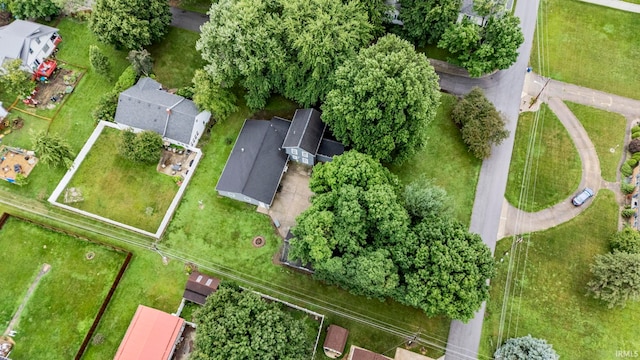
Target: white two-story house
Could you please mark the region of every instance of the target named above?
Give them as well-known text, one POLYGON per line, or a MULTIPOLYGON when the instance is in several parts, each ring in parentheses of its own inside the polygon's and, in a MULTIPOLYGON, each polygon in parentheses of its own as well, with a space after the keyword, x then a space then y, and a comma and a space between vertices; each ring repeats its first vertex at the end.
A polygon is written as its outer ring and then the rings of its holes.
POLYGON ((0 28, 0 64, 13 59, 21 59, 25 70, 33 73, 54 51, 56 47, 62 40, 58 33, 58 29, 32 22, 20 20, 15 20, 10 24, 0 28))

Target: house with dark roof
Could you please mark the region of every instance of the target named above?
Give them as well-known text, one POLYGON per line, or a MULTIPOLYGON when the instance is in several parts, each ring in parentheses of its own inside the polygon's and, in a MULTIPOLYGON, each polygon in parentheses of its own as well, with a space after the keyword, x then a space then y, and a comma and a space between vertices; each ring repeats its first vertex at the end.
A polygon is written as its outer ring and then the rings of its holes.
POLYGON ((269 208, 272 203, 282 177, 286 170, 288 154, 281 148, 290 125, 288 120, 275 117, 271 121, 259 120, 246 120, 237 139, 217 184, 216 189, 220 195, 228 197, 265 208, 269 208))
POLYGON ((346 360, 393 360, 393 359, 377 353, 373 352, 369 350, 352 345, 350 349, 349 356, 346 360))
POLYGON ((159 134, 165 139, 182 146, 195 147, 204 131, 211 117, 211 113, 207 111, 200 111, 192 101, 163 90, 161 84, 151 78, 143 77, 133 86, 120 93, 115 116, 115 122, 140 131, 145 130, 150 130, 159 134))
POLYGON ((219 285, 220 280, 195 271, 190 274, 183 294, 183 298, 200 305, 204 305, 208 296, 216 291, 219 285))
POLYGON ((119 347, 115 355, 114 360, 137 360, 141 359, 150 360, 170 360, 172 357, 185 326, 185 321, 181 318, 147 306, 139 305, 135 314, 119 347))
POLYGON ((348 330, 337 325, 331 324, 328 328, 326 337, 323 345, 323 349, 326 355, 332 358, 337 358, 341 356, 344 350, 349 332, 348 330))
POLYGON ((297 109, 292 121, 276 117, 269 121, 263 120, 246 120, 239 134, 216 187, 220 195, 242 201, 268 209, 272 203, 283 175, 287 168, 288 159, 312 166, 318 161, 330 162, 333 156, 344 153, 344 146, 336 141, 323 138, 326 126, 320 119, 320 112, 314 109, 297 109))
POLYGON ((21 20, 16 20, 9 24, 0 28, 0 65, 7 61, 15 59, 20 59, 25 70, 33 73, 51 55, 62 40, 58 33, 58 29, 33 22, 21 20))
POLYGON ((314 165, 316 161, 316 155, 323 137, 326 126, 320 119, 320 112, 311 108, 299 109, 296 110, 286 137, 282 146, 290 157, 294 161, 309 165, 314 165))

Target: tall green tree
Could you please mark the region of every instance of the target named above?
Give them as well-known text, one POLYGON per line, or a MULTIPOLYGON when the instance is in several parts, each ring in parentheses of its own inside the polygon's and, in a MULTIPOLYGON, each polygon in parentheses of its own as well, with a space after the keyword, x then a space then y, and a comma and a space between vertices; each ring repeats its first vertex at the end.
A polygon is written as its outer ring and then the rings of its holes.
POLYGON ((153 65, 153 59, 150 53, 145 49, 140 50, 132 50, 128 53, 127 60, 131 62, 131 65, 138 77, 143 76, 148 76, 151 74, 153 65))
POLYGON ((193 78, 194 89, 193 100, 199 109, 211 112, 217 121, 222 121, 239 108, 235 105, 236 97, 230 89, 223 88, 213 80, 211 76, 202 69, 197 69, 193 78))
POLYGON ((323 100, 332 86, 331 80, 336 70, 342 63, 356 55, 359 49, 369 44, 373 37, 373 27, 368 20, 368 15, 357 1, 352 1, 345 3, 333 0, 282 0, 283 9, 281 23, 285 38, 285 44, 289 57, 289 63, 285 72, 285 81, 282 93, 287 97, 296 101, 304 106, 308 106, 323 100))
POLYGON ((89 27, 99 40, 112 45, 119 49, 141 49, 161 39, 167 33, 171 18, 171 14, 168 2, 164 0, 96 0, 90 21, 89 27))
POLYGON ((104 76, 110 76, 111 64, 107 56, 100 50, 98 46, 94 45, 90 45, 89 52, 89 59, 92 66, 96 72, 104 76))
POLYGON ((221 0, 214 3, 209 12, 209 21, 201 27, 201 36, 196 45, 206 63, 205 69, 214 85, 221 89, 232 88, 236 83, 246 89, 246 102, 251 109, 256 110, 263 108, 272 92, 276 92, 282 86, 288 56, 283 44, 280 20, 281 7, 277 0, 221 0))
POLYGON ((61 9, 53 0, 15 0, 9 3, 9 9, 15 18, 24 19, 42 19, 58 15, 61 9))
POLYGON ((508 69, 517 59, 519 46, 525 41, 521 30, 519 18, 510 13, 499 16, 490 16, 484 28, 467 20, 449 27, 444 33, 438 43, 438 47, 448 50, 464 68, 468 71, 471 76, 478 77, 495 70, 508 69))
POLYGON ((0 72, 0 88, 4 93, 22 98, 29 96, 36 86, 35 82, 31 80, 33 76, 22 68, 22 60, 18 59, 6 61, 1 65, 0 72))
POLYGON ((435 116, 439 103, 440 95, 437 75, 424 54, 417 53, 411 44, 394 35, 386 35, 378 40, 376 44, 362 50, 354 59, 346 61, 337 71, 335 77, 335 84, 322 107, 323 112, 322 117, 337 138, 347 145, 376 159, 388 162, 394 161, 401 162, 413 155, 426 141, 427 127, 435 116))
POLYGON ((527 336, 518 338, 510 338, 495 352, 494 356, 496 360, 558 360, 559 357, 550 344, 547 343, 546 340, 535 338, 528 334, 527 336))
POLYGON ((412 252, 409 247, 403 250, 415 255, 410 268, 404 270, 406 286, 406 293, 400 302, 422 309, 428 316, 443 315, 464 321, 471 319, 489 295, 487 282, 494 274, 494 264, 491 252, 478 235, 469 233, 465 226, 454 220, 443 218, 431 218, 423 221, 413 228, 417 241, 417 248, 412 252))
POLYGON ((425 46, 428 44, 436 44, 448 28, 456 22, 461 4, 461 0, 402 0, 400 12, 400 18, 403 22, 403 29, 405 36, 415 44, 419 46, 425 46))
POLYGON ((296 319, 277 302, 267 302, 258 295, 247 290, 244 291, 222 284, 218 290, 207 298, 206 304, 194 313, 198 329, 195 340, 195 348, 189 359, 196 360, 227 359, 246 360, 260 359, 269 360, 291 360, 303 358, 311 354, 314 340, 307 335, 304 320, 296 319))
POLYGON ((444 189, 436 185, 431 181, 425 177, 421 177, 407 185, 404 190, 404 200, 406 208, 413 221, 417 222, 434 217, 450 217, 452 213, 449 197, 444 189))
POLYGON ((588 292, 595 298, 606 302, 609 308, 618 307, 624 307, 628 301, 632 301, 636 302, 640 300, 640 254, 633 254, 621 252, 615 252, 602 255, 596 255, 594 264, 591 265, 591 271, 593 278, 587 285, 588 292))
POLYGON ((74 154, 69 144, 57 134, 48 133, 44 131, 33 133, 31 133, 33 150, 40 161, 50 167, 57 167, 70 168, 73 162, 74 154))
POLYGON ((505 0, 473 0, 473 8, 475 12, 479 15, 483 17, 492 16, 496 15, 503 11, 505 6, 505 0))
POLYGON ((491 150, 492 146, 501 144, 509 135, 509 131, 506 128, 506 121, 503 115, 497 111, 495 107, 484 95, 482 89, 476 87, 469 93, 459 100, 452 112, 452 118, 461 129, 463 141, 465 142, 474 156, 480 159, 488 158, 491 154, 491 150))

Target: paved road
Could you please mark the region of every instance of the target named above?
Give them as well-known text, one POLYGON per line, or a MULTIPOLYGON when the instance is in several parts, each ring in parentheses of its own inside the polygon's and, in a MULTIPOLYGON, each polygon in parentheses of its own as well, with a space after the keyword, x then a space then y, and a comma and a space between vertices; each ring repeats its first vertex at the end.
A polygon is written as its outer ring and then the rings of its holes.
MULTIPOLYGON (((510 135, 500 146, 494 147, 492 156, 483 162, 480 174, 471 218, 470 231, 480 234, 484 242, 493 252, 495 248, 509 167, 512 153, 522 91, 531 50, 539 5, 539 0, 528 0, 516 2, 515 15, 521 19, 521 24, 525 41, 519 49, 520 53, 517 62, 509 69, 480 80, 487 96, 494 104, 499 111, 503 112, 508 120, 507 127, 510 131, 510 135)), ((445 358, 450 360, 478 358, 478 353, 485 310, 485 303, 475 315, 467 324, 457 321, 452 321, 450 330, 445 358)), ((441 83, 443 88, 453 87, 454 92, 465 90, 465 85, 455 79, 443 77, 441 83)))
POLYGON ((171 26, 180 28, 196 32, 200 32, 200 26, 205 23, 209 19, 208 15, 190 11, 182 10, 171 6, 172 19, 171 26))
POLYGON ((635 4, 619 0, 579 0, 583 2, 599 5, 629 12, 640 13, 640 4, 635 4))

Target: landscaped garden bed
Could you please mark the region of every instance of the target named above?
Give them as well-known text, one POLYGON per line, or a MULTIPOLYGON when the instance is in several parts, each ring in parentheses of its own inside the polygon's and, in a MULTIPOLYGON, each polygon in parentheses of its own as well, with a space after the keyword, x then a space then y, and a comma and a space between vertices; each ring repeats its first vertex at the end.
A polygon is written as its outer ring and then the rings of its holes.
POLYGON ((67 360, 74 357, 93 322, 126 256, 125 252, 119 252, 92 242, 82 240, 29 223, 10 216, 0 231, 0 246, 3 250, 3 261, 0 267, 0 277, 2 284, 2 297, 0 297, 0 325, 4 332, 24 300, 25 305, 19 317, 13 324, 15 346, 10 357, 17 359, 67 360), (43 268, 43 264, 49 264, 48 270, 42 274, 38 283, 27 297, 31 285, 43 268), (90 261, 86 255, 90 253, 94 254, 90 261))

